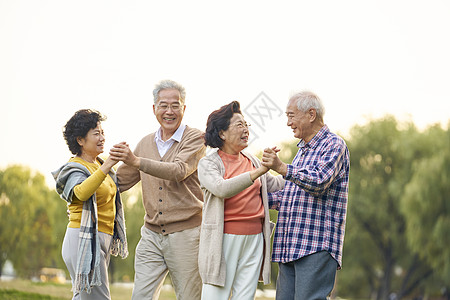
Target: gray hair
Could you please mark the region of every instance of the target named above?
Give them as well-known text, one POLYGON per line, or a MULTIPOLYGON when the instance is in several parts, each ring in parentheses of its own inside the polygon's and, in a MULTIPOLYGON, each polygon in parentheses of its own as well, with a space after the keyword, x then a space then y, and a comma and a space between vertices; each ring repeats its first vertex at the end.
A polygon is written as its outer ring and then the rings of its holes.
POLYGON ((161 90, 168 89, 175 89, 179 91, 181 99, 179 100, 183 103, 185 103, 186 92, 184 87, 180 84, 174 81, 170 80, 163 80, 156 84, 154 89, 153 92, 154 99, 154 103, 155 105, 158 101, 158 95, 161 90))
POLYGON ((323 120, 323 117, 325 113, 325 108, 322 102, 319 97, 315 94, 309 91, 302 91, 297 93, 296 93, 290 97, 290 100, 295 100, 297 105, 297 107, 300 111, 305 112, 312 108, 316 110, 317 116, 319 119, 323 120))

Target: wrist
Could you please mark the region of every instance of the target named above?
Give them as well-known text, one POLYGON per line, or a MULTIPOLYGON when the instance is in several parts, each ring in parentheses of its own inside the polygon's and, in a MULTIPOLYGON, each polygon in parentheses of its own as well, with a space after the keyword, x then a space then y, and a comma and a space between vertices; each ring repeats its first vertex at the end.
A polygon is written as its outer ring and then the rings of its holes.
POLYGON ((137 158, 133 161, 132 166, 136 168, 137 169, 141 168, 140 167, 140 157, 135 157, 137 158))
POLYGON ((287 165, 284 163, 283 163, 277 168, 276 172, 282 175, 282 176, 286 176, 287 172, 287 165))

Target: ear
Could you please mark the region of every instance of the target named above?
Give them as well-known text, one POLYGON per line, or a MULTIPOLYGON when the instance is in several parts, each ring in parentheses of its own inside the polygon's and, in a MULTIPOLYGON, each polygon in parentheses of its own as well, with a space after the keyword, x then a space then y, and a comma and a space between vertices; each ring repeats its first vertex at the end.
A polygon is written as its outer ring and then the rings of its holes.
POLYGON ((153 104, 153 112, 156 116, 156 106, 157 105, 153 104))
POLYGON ((317 116, 317 113, 315 109, 314 108, 310 108, 312 109, 309 109, 308 114, 310 122, 311 123, 312 123, 316 120, 317 116))
POLYGON ((220 131, 219 133, 219 137, 223 140, 225 140, 225 134, 224 136, 223 131, 220 131))
POLYGON ((83 138, 81 137, 77 137, 77 143, 82 147, 84 143, 83 138))

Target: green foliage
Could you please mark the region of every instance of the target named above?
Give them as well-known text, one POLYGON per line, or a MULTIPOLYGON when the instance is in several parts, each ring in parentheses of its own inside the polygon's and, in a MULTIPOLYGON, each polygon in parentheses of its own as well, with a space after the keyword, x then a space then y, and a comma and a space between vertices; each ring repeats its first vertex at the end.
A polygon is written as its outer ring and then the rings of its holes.
MULTIPOLYGON (((355 126, 351 132, 351 138, 347 141, 350 152, 351 164, 349 202, 344 250, 344 267, 339 279, 341 295, 387 299, 391 293, 396 293, 399 298, 423 293, 424 286, 430 286, 433 271, 426 262, 422 247, 409 247, 416 232, 412 230, 407 234, 406 226, 416 228, 423 225, 418 222, 411 224, 412 211, 421 218, 435 220, 435 216, 416 206, 407 212, 402 205, 408 187, 417 191, 409 192, 428 195, 429 191, 423 190, 424 186, 419 184, 419 180, 423 180, 424 176, 416 173, 416 165, 420 165, 431 156, 448 152, 448 147, 441 147, 442 141, 431 134, 432 130, 421 133, 411 124, 399 124, 391 115, 362 126, 355 126), (413 178, 417 178, 417 183, 410 183, 413 178)), ((448 178, 435 183, 435 197, 448 197, 443 189, 448 183, 448 178)), ((436 234, 436 240, 447 241, 449 235, 445 236, 445 229, 436 234)), ((448 259, 448 255, 437 255, 448 259)), ((424 236, 430 233, 424 229, 424 236)), ((441 280, 441 288, 444 286, 441 280)))
POLYGON ((10 166, 5 170, 0 172, 0 264, 1 268, 8 258, 12 262, 19 276, 29 277, 37 274, 42 267, 51 266, 61 266, 62 260, 58 258, 59 242, 62 236, 60 225, 61 217, 57 216, 60 209, 64 207, 63 201, 59 199, 58 195, 47 187, 43 175, 32 171, 24 166, 10 166))
POLYGON ((407 235, 409 244, 413 250, 419 254, 419 257, 429 263, 438 274, 441 274, 442 278, 445 282, 450 282, 450 235, 450 131, 446 132, 437 126, 429 129, 425 134, 432 139, 427 143, 430 148, 431 156, 416 163, 414 167, 414 174, 411 180, 405 188, 405 192, 401 200, 403 213, 408 216, 407 221, 407 235))

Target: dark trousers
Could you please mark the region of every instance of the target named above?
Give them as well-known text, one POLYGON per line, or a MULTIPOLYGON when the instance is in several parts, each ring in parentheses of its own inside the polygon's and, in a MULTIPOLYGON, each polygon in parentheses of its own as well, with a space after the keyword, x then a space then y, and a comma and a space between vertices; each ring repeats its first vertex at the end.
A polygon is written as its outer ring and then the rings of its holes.
POLYGON ((276 300, 318 300, 327 299, 333 288, 334 284, 337 267, 337 263, 327 251, 322 251, 301 258, 295 261, 287 263, 279 263, 279 270, 276 288, 276 300))

